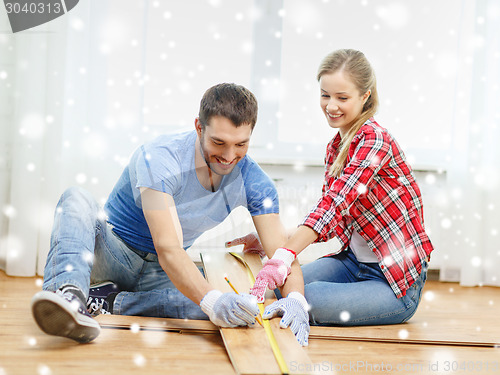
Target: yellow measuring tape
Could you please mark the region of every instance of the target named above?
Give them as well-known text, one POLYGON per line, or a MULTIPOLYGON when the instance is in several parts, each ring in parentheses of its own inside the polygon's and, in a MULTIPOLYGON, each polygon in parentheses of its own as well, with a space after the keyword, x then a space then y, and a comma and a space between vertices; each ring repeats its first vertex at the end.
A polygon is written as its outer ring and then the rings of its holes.
MULTIPOLYGON (((282 374, 290 374, 285 360, 282 354, 275 337, 272 331, 271 326, 269 320, 262 319, 264 328, 276 360, 282 374)), ((231 255, 241 262, 245 266, 249 280, 252 286, 255 282, 255 278, 252 271, 246 262, 244 258, 237 253, 233 252, 229 252, 230 256, 231 255)), ((260 309, 261 317, 264 312, 264 303, 258 303, 259 309, 260 309)))

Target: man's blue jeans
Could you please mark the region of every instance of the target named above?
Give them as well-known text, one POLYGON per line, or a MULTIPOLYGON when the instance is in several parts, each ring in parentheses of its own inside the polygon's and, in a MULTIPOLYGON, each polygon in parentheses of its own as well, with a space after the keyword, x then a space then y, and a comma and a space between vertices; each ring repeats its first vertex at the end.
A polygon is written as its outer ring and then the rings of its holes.
POLYGON ((312 325, 329 325, 350 326, 396 324, 405 322, 413 316, 419 304, 427 272, 427 263, 425 262, 420 276, 408 290, 405 296, 397 298, 384 276, 377 263, 359 263, 350 249, 337 255, 318 259, 302 267, 305 285, 305 296, 311 308, 310 313, 310 321, 312 325))
POLYGON ((90 284, 108 280, 115 282, 122 291, 117 295, 113 307, 113 313, 124 315, 137 315, 159 317, 196 319, 208 319, 199 306, 190 300, 177 290, 159 264, 156 254, 149 253, 129 248, 112 230, 112 226, 107 222, 105 213, 89 193, 79 188, 70 188, 63 193, 56 209, 50 247, 44 274, 43 290, 54 291, 66 285, 77 286, 88 297, 90 284))

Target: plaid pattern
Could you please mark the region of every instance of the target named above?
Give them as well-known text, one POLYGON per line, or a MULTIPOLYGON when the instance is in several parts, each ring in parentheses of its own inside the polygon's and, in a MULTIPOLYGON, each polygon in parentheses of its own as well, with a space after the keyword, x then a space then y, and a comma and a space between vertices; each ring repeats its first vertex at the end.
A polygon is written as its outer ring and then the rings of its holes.
POLYGON ((351 143, 345 168, 339 178, 329 177, 329 170, 337 155, 341 139, 339 134, 328 144, 325 160, 326 167, 324 184, 321 197, 316 206, 304 220, 302 224, 311 228, 319 234, 318 242, 327 241, 335 236, 340 240, 342 248, 329 255, 335 255, 346 249, 349 244, 353 230, 357 230, 377 256, 381 269, 397 297, 403 296, 421 272, 422 263, 434 249, 425 231, 421 193, 403 153, 399 146, 389 133, 371 118, 360 129, 351 143))

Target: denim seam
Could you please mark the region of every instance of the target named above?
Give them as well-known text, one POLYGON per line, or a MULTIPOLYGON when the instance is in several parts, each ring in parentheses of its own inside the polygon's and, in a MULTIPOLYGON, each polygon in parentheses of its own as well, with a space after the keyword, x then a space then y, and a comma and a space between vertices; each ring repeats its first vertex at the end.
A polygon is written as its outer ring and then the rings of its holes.
POLYGON ((123 301, 124 296, 123 293, 119 293, 115 298, 113 305, 113 314, 119 315, 123 315, 121 313, 121 305, 123 301))
MULTIPOLYGON (((56 259, 58 258, 57 254, 59 251, 59 237, 55 235, 52 237, 53 243, 53 247, 51 243, 52 248, 56 250, 56 253, 52 256, 51 263, 51 272, 52 270, 51 280, 55 280, 51 283, 53 285, 52 290, 54 291, 58 289, 59 289, 56 284, 57 275, 56 274, 56 267, 57 269, 56 259)), ((60 201, 58 205, 62 205, 62 204, 64 200, 64 194, 60 197, 60 201)))
POLYGON ((412 303, 408 305, 410 306, 406 306, 396 311, 393 311, 389 313, 383 314, 376 316, 371 316, 364 319, 351 320, 350 322, 358 323, 359 322, 368 322, 372 320, 376 320, 382 318, 388 318, 394 316, 399 315, 410 310, 411 307, 413 307, 414 303, 412 303))
POLYGON ((138 273, 134 283, 136 290, 142 290, 142 287, 141 280, 144 273, 144 271, 147 266, 146 261, 142 260, 142 265, 138 273))
MULTIPOLYGON (((117 263, 123 264, 115 255, 108 243, 109 242, 105 240, 105 236, 103 236, 103 244, 106 248, 108 252, 113 258, 117 263)), ((138 281, 139 277, 136 277, 135 279, 135 283, 138 281)), ((125 271, 129 272, 128 271, 127 267, 123 267, 125 271)), ((141 268, 141 272, 144 266, 143 264, 143 267, 141 268)))

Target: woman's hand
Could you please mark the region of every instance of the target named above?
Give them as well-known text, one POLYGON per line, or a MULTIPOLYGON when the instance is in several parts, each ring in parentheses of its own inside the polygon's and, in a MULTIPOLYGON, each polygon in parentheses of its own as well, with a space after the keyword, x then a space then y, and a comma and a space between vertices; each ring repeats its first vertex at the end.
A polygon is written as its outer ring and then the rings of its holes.
POLYGON ((258 303, 263 303, 266 290, 268 288, 272 290, 279 287, 283 286, 287 277, 291 271, 291 263, 295 260, 296 256, 292 250, 284 248, 278 248, 271 259, 264 263, 263 267, 258 274, 254 285, 251 290, 251 294, 257 297, 258 303))

